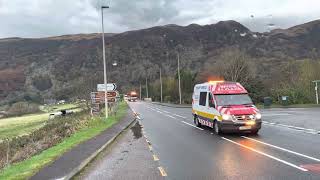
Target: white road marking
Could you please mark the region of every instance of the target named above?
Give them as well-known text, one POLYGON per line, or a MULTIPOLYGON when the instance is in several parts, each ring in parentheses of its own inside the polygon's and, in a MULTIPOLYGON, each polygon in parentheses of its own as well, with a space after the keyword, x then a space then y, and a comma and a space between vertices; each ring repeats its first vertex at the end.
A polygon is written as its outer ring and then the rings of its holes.
POLYGON ((247 146, 236 142, 232 140, 228 139, 224 137, 220 137, 223 139, 237 145, 250 150, 262 155, 263 155, 279 162, 283 163, 287 165, 295 168, 305 172, 308 171, 308 170, 298 166, 291 163, 278 158, 273 156, 257 150, 253 148, 247 146))
POLYGON ((174 115, 181 118, 186 119, 188 118, 177 114, 172 113, 174 114, 172 115, 174 115))
POLYGON ((194 127, 200 130, 205 130, 194 125, 184 121, 181 121, 181 122, 193 127, 194 127))
POLYGON ((313 129, 306 128, 300 127, 289 125, 278 123, 271 122, 265 121, 263 121, 264 124, 278 126, 284 127, 300 131, 303 131, 310 134, 320 134, 320 131, 313 129))
POLYGON ((62 180, 66 179, 66 176, 63 177, 55 179, 56 180, 62 180))
POLYGON ((164 114, 164 115, 174 119, 177 119, 175 117, 167 114, 164 114))
POLYGON ((282 148, 278 146, 263 142, 249 137, 244 136, 240 136, 242 137, 246 139, 247 139, 263 144, 277 149, 290 153, 303 157, 313 160, 320 162, 320 159, 319 159, 306 155, 290 150, 283 148, 282 148))
POLYGON ((170 114, 170 112, 163 110, 162 111, 169 114, 170 114))
POLYGON ((289 116, 293 114, 285 113, 270 113, 266 114, 262 113, 262 116, 289 116))

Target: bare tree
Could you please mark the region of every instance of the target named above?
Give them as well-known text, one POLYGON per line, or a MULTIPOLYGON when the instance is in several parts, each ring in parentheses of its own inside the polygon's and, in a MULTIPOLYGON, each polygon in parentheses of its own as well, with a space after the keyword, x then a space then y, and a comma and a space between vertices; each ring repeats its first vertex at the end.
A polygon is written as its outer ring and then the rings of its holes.
POLYGON ((204 72, 200 74, 200 78, 203 80, 205 78, 211 77, 222 78, 229 81, 239 82, 243 84, 248 84, 250 80, 256 76, 255 67, 252 58, 247 55, 243 52, 238 49, 231 48, 233 49, 228 49, 228 50, 221 53, 221 55, 215 58, 210 60, 205 66, 204 72))

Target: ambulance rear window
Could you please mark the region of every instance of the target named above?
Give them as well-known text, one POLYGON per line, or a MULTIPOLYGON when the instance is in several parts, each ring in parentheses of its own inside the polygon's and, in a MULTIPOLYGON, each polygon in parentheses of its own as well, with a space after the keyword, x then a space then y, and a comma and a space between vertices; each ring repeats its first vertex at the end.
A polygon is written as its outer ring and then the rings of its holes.
POLYGON ((204 106, 206 106, 207 92, 200 92, 200 96, 199 105, 204 106))

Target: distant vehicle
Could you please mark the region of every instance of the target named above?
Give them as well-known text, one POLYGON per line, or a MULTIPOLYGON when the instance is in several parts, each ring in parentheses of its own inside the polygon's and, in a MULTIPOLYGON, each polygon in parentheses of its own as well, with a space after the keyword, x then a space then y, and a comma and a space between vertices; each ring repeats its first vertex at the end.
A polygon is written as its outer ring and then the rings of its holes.
POLYGON ((199 127, 203 125, 213 128, 215 133, 218 134, 225 132, 250 132, 256 135, 261 128, 261 115, 258 109, 254 105, 251 99, 248 94, 247 90, 239 83, 234 82, 216 81, 208 81, 210 82, 195 85, 192 100, 192 113, 194 117, 194 121, 195 125, 199 127))
POLYGON ((131 91, 128 95, 127 93, 127 97, 128 101, 133 101, 133 102, 137 101, 138 97, 136 92, 135 91, 131 91))

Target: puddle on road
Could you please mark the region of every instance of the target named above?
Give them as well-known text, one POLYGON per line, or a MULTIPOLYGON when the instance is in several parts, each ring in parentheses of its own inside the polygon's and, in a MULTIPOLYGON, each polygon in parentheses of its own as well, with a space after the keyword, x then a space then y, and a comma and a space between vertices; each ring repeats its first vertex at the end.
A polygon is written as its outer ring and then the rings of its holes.
POLYGON ((137 121, 134 126, 130 128, 133 133, 134 138, 137 139, 141 138, 142 136, 142 128, 139 122, 137 121))

